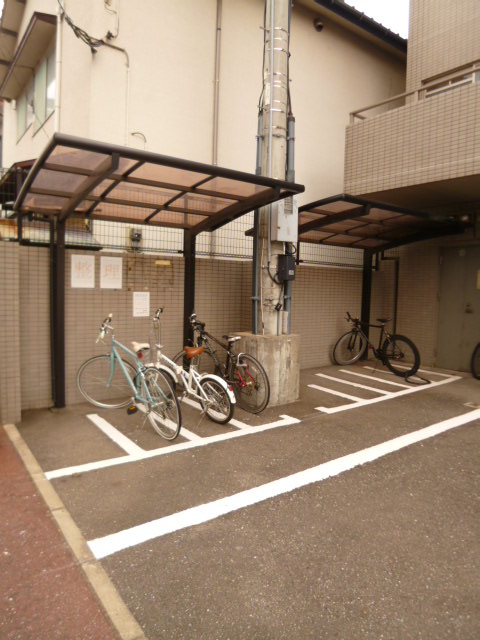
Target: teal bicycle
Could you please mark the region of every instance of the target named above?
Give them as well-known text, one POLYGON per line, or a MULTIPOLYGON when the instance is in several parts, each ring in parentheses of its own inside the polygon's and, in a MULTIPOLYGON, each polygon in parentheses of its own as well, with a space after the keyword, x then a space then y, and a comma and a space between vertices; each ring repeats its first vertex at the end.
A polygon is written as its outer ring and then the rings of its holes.
POLYGON ((115 339, 114 329, 111 325, 112 313, 102 323, 97 341, 104 340, 107 333, 111 333, 111 349, 109 354, 94 356, 83 363, 77 372, 77 383, 79 390, 85 399, 95 406, 106 409, 127 407, 129 415, 139 410, 143 412, 155 431, 167 440, 173 440, 178 436, 181 426, 181 413, 179 403, 174 391, 165 375, 156 368, 143 365, 135 353, 115 339), (128 361, 121 357, 120 352, 128 357, 128 361))

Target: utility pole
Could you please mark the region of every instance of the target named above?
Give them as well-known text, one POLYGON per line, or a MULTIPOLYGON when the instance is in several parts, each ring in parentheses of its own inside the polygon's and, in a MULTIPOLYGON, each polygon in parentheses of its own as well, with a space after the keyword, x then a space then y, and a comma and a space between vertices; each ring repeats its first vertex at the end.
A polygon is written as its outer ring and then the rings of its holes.
MULTIPOLYGON (((264 176, 279 179, 285 179, 286 173, 287 142, 288 80, 289 34, 289 15, 291 0, 266 0, 266 12, 262 117, 263 124, 261 169, 264 176)), ((257 274, 259 285, 259 333, 265 335, 278 335, 282 333, 282 312, 283 304, 282 295, 283 287, 276 277, 278 256, 284 253, 284 242, 273 241, 271 237, 270 221, 273 213, 272 209, 278 205, 274 204, 260 209, 259 218, 257 274)))
MULTIPOLYGON (((276 406, 297 400, 299 396, 300 368, 300 337, 290 333, 289 318, 291 295, 290 283, 294 269, 291 243, 296 242, 298 230, 298 219, 292 200, 286 199, 259 210, 254 219, 254 244, 252 292, 252 333, 241 334, 243 342, 239 348, 257 357, 265 367, 270 383, 270 406, 276 406), (279 269, 279 257, 284 268, 279 269)), ((260 100, 256 172, 264 176, 282 180, 293 179, 293 155, 294 119, 289 110, 288 68, 289 52, 289 32, 291 0, 265 0, 265 34, 262 95, 260 100), (287 145, 289 148, 287 177, 287 145)))

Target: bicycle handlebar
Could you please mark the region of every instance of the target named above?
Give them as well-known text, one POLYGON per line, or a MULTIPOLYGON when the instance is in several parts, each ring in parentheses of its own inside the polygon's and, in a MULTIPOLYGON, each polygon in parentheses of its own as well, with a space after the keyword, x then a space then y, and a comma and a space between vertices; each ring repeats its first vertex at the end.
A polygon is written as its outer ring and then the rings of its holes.
POLYGON ((160 316, 163 312, 163 308, 157 308, 156 312, 155 313, 154 320, 159 320, 160 316))
POLYGON ((112 331, 113 327, 110 326, 114 314, 110 313, 107 318, 104 319, 101 325, 98 337, 97 338, 97 342, 104 339, 107 331, 112 331))

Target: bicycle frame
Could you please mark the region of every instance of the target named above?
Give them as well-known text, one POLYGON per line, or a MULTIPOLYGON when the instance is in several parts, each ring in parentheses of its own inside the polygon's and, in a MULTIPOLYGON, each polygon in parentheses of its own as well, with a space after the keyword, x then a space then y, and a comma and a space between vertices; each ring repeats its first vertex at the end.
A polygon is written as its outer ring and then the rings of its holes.
MULTIPOLYGON (((145 384, 144 371, 146 368, 134 352, 121 343, 117 341, 112 333, 111 341, 110 362, 110 375, 107 386, 111 384, 113 377, 116 363, 118 363, 132 391, 133 398, 137 403, 145 404, 145 399, 149 403, 154 403, 147 385, 145 384), (135 385, 128 372, 119 353, 119 349, 135 360, 134 361, 137 375, 136 378, 140 375, 141 385, 135 385), (145 395, 144 399, 139 391, 140 387, 145 395)), ((165 400, 167 399, 162 390, 159 390, 165 400)))
POLYGON ((232 404, 236 404, 236 399, 233 391, 222 377, 212 374, 201 374, 196 370, 194 366, 190 366, 187 371, 162 353, 162 347, 160 339, 160 315, 163 310, 157 310, 157 313, 153 320, 157 335, 155 337, 155 358, 153 366, 172 375, 176 383, 180 382, 187 396, 193 397, 208 404, 209 399, 202 387, 200 382, 206 379, 214 380, 223 387, 226 391, 232 404))
POLYGON ((363 323, 359 320, 352 318, 351 320, 353 325, 352 329, 360 334, 366 342, 368 348, 372 349, 374 354, 377 359, 383 360, 382 353, 383 355, 382 347, 383 341, 391 336, 383 324, 363 323), (378 342, 378 346, 376 348, 362 328, 362 324, 369 327, 374 328, 380 329, 380 333, 378 342))

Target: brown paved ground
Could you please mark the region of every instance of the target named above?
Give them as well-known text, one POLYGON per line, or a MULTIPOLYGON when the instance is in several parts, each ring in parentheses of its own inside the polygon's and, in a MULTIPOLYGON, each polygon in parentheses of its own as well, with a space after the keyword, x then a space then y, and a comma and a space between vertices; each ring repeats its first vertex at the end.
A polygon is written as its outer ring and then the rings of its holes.
POLYGON ((86 579, 82 570, 72 555, 44 502, 4 430, 0 428, 0 543, 1 550, 0 567, 0 639, 5 640, 52 640, 56 639, 75 640, 118 640, 119 636, 112 626, 86 579))

